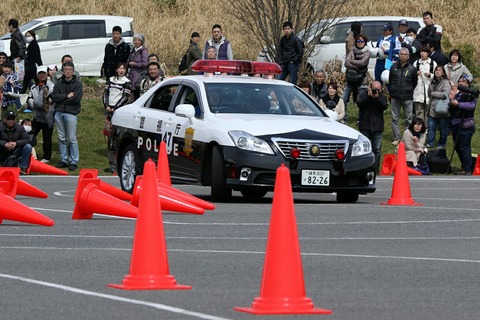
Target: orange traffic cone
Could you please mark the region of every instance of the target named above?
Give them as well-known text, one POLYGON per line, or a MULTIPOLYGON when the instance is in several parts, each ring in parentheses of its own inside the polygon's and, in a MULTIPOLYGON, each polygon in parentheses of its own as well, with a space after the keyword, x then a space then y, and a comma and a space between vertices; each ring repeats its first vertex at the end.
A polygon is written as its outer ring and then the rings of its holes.
POLYGON ((20 168, 16 167, 0 167, 0 191, 3 191, 4 194, 12 198, 16 197, 19 179, 20 172, 20 168))
POLYGON ((91 219, 94 213, 131 218, 136 218, 138 210, 137 208, 100 190, 99 187, 100 183, 100 179, 96 178, 90 179, 85 178, 78 184, 76 193, 77 197, 73 214, 72 219, 91 219))
POLYGON ((387 205, 415 205, 419 206, 424 204, 415 202, 411 195, 406 158, 405 146, 403 142, 400 141, 397 154, 397 163, 395 172, 394 176, 392 192, 391 197, 387 202, 383 202, 380 204, 387 205))
POLYGON ((199 198, 177 189, 167 185, 161 182, 158 182, 159 189, 161 193, 175 198, 199 207, 203 208, 207 210, 212 210, 216 209, 214 204, 199 198))
POLYGON ((48 198, 48 194, 32 185, 20 179, 18 181, 17 190, 17 194, 31 197, 42 198, 48 198))
POLYGON ((169 274, 168 260, 160 202, 158 194, 157 180, 154 162, 149 159, 144 165, 144 174, 143 189, 140 202, 135 230, 130 269, 130 274, 126 275, 121 284, 111 284, 109 287, 128 290, 145 290, 168 289, 191 289, 192 286, 178 285, 174 277, 169 274))
MULTIPOLYGON (((121 200, 131 201, 132 197, 130 194, 122 190, 117 188, 112 185, 100 180, 100 184, 98 187, 100 190, 121 200)), ((98 176, 98 170, 96 169, 80 169, 78 183, 85 178, 97 178, 98 176)), ((78 198, 76 194, 74 199, 78 198)), ((78 192, 78 187, 77 190, 78 192)))
MULTIPOLYGON (((204 209, 173 197, 165 194, 159 189, 159 196, 162 209, 166 211, 170 211, 186 213, 200 214, 204 214, 204 209)), ((143 176, 137 176, 135 181, 132 198, 130 203, 133 205, 138 207, 141 194, 142 187, 143 181, 143 176)))
MULTIPOLYGON (((47 226, 53 226, 55 221, 45 216, 14 199, 5 192, 3 188, 3 183, 0 189, 0 203, 2 203, 2 209, 0 209, 0 223, 2 223, 3 219, 27 223, 31 224, 35 224, 47 226)), ((15 186, 11 187, 15 189, 15 186)))
POLYGON ((407 166, 407 171, 408 175, 422 175, 422 173, 420 171, 416 170, 413 168, 407 166))
POLYGON ((159 181, 169 186, 171 186, 172 185, 170 175, 170 171, 169 167, 168 156, 166 148, 166 144, 163 140, 160 144, 160 149, 158 154, 157 167, 157 177, 159 181))
POLYGON ((235 310, 254 314, 332 314, 331 310, 315 308, 310 298, 306 297, 299 242, 293 200, 289 170, 283 164, 277 170, 271 216, 260 292, 260 296, 254 299, 251 307, 236 307, 235 310))
POLYGON ((35 159, 31 155, 30 164, 26 173, 28 174, 32 172, 37 173, 42 173, 56 175, 68 175, 68 173, 55 167, 42 162, 35 159))
POLYGON ((475 164, 475 167, 472 173, 472 175, 476 176, 480 175, 480 157, 478 156, 477 156, 475 164))
POLYGON ((380 173, 380 175, 384 176, 385 175, 391 175, 393 172, 395 165, 396 160, 395 158, 395 154, 385 154, 380 173))

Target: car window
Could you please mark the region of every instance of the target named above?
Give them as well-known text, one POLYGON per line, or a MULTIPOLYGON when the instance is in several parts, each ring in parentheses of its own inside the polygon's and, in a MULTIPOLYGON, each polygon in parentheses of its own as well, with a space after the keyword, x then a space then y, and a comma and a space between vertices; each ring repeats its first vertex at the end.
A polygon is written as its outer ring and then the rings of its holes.
POLYGON ((318 105, 314 100, 297 87, 280 85, 262 84, 228 83, 216 84, 206 84, 207 98, 210 110, 214 113, 233 113, 256 114, 300 115, 324 116, 318 105))
POLYGON ((196 92, 193 88, 185 85, 184 84, 182 92, 180 95, 179 103, 176 105, 181 104, 190 104, 194 106, 195 110, 195 117, 198 118, 202 118, 202 112, 197 93, 196 92))
POLYGON ((168 111, 171 102, 173 98, 178 87, 178 84, 169 85, 160 87, 152 96, 145 105, 146 108, 161 110, 168 111))
POLYGON ((63 24, 64 23, 61 22, 57 23, 45 25, 40 26, 39 28, 34 30, 36 34, 36 38, 37 42, 52 41, 57 41, 62 39, 63 24))
POLYGON ((90 22, 80 21, 70 21, 67 25, 67 36, 66 34, 67 39, 78 39, 99 38, 106 38, 105 21, 94 21, 90 22))

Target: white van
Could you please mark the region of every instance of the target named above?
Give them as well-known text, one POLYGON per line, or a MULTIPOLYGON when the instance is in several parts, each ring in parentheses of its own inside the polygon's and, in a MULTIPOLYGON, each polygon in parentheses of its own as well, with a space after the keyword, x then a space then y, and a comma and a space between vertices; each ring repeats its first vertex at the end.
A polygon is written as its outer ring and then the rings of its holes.
MULTIPOLYGON (((358 16, 354 17, 340 18, 327 20, 323 20, 319 23, 320 27, 312 26, 310 30, 319 30, 318 32, 312 31, 310 35, 304 37, 304 30, 297 33, 298 37, 303 40, 306 44, 315 46, 308 59, 308 67, 311 71, 323 69, 330 60, 339 59, 343 62, 346 56, 345 49, 345 41, 347 34, 351 27, 352 22, 358 21, 362 23, 362 32, 368 39, 372 46, 375 46, 378 39, 383 36, 382 26, 386 23, 390 23, 393 27, 393 35, 399 35, 398 24, 401 19, 407 19, 409 28, 417 30, 425 26, 421 17, 385 16, 358 16), (325 28, 321 26, 328 26, 325 28)), ((268 60, 268 55, 263 51, 259 56, 258 60, 268 60)), ((377 59, 371 58, 369 64, 369 69, 373 69, 377 59)))
MULTIPOLYGON (((73 57, 76 70, 83 76, 100 76, 103 62, 105 46, 111 38, 112 34, 112 28, 119 25, 122 29, 122 36, 125 42, 129 43, 133 43, 133 31, 132 24, 133 18, 125 17, 102 15, 64 15, 62 16, 51 16, 39 18, 19 26, 20 31, 24 34, 29 30, 34 30, 36 34, 36 38, 40 48, 42 60, 44 65, 54 64, 59 65, 63 55, 68 54, 73 57)), ((8 32, 0 38, 4 42, 5 48, 5 52, 9 55, 10 40, 11 36, 8 32)))

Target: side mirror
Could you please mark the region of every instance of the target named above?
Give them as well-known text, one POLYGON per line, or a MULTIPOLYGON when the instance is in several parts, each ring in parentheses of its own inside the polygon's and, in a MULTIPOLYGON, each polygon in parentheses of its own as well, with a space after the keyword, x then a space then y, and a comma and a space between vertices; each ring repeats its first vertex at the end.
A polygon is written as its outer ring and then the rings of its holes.
POLYGON ((179 104, 175 109, 175 115, 178 116, 185 117, 190 119, 195 117, 195 109, 193 105, 189 104, 179 104))

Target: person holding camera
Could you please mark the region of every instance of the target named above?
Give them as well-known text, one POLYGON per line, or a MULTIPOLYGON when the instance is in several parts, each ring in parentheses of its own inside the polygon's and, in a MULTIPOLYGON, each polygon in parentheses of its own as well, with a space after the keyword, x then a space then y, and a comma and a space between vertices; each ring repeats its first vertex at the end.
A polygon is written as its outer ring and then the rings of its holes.
POLYGON ((327 86, 327 94, 319 100, 319 104, 324 110, 328 110, 335 111, 337 115, 336 121, 342 122, 345 114, 345 106, 343 101, 337 93, 338 87, 337 82, 331 81, 327 86))
POLYGON ((357 105, 359 109, 358 121, 359 131, 371 141, 374 155, 375 155, 375 162, 376 172, 379 172, 381 152, 382 138, 384 127, 384 112, 388 107, 387 97, 382 91, 382 84, 377 81, 373 81, 368 89, 368 90, 361 92, 358 98, 357 105))
POLYGON ((471 152, 471 143, 472 137, 475 131, 474 113, 478 96, 478 92, 472 92, 468 75, 463 75, 459 77, 458 86, 458 90, 454 97, 450 101, 450 106, 449 111, 451 115, 450 121, 452 130, 452 135, 455 144, 454 146, 461 163, 461 170, 455 173, 455 175, 470 175, 473 170, 471 152))

